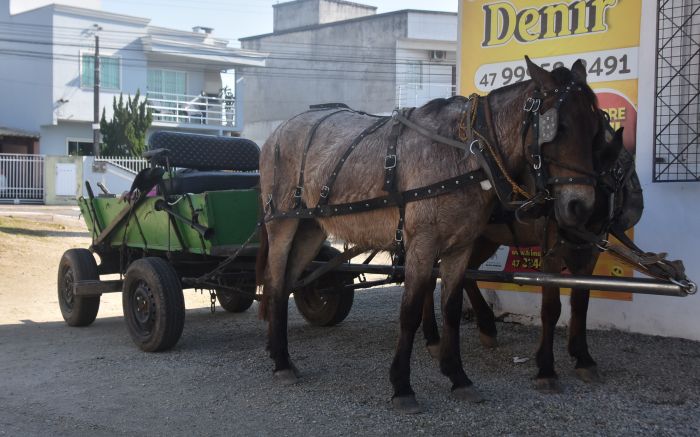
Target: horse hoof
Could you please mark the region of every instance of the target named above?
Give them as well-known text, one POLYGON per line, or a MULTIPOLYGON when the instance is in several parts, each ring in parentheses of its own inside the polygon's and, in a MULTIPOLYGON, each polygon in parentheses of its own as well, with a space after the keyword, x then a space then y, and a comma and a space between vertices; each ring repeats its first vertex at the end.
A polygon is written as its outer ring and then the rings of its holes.
POLYGON ((405 396, 396 396, 392 398, 392 404, 395 409, 399 412, 406 414, 417 414, 422 412, 420 406, 416 400, 415 395, 409 395, 405 396))
POLYGON ((293 369, 282 369, 284 370, 275 371, 273 374, 273 378, 280 384, 286 386, 292 385, 298 382, 298 377, 296 371, 293 369))
POLYGON ((452 396, 459 400, 466 401, 474 403, 479 403, 484 401, 486 399, 472 386, 467 386, 465 387, 459 387, 452 390, 452 396))
POLYGON ((603 380, 597 369, 597 366, 594 366, 586 368, 576 368, 575 371, 578 378, 584 382, 589 383, 602 383, 603 380))
POLYGON ((437 359, 439 358, 440 350, 440 346, 439 342, 434 344, 428 344, 426 347, 430 355, 433 359, 437 359))
POLYGON ((542 393, 549 394, 554 394, 561 393, 562 390, 558 381, 556 378, 537 378, 535 384, 535 389, 542 393))
POLYGON ((497 337, 494 335, 495 336, 490 336, 486 334, 482 333, 479 334, 480 341, 483 347, 490 349, 495 349, 498 345, 497 337))

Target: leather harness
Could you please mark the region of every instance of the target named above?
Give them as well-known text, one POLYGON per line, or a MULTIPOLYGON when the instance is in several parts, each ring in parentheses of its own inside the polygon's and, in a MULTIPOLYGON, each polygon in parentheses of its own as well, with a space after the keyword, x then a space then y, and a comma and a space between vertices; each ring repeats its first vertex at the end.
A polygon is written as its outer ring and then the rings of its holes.
MULTIPOLYGON (((545 202, 549 197, 548 186, 559 184, 595 184, 595 179, 588 176, 565 179, 553 178, 547 179, 541 151, 542 143, 553 141, 556 136, 559 109, 570 92, 582 89, 572 82, 561 90, 541 92, 537 90, 526 101, 524 109, 526 113, 522 132, 523 146, 530 127, 534 132, 535 142, 528 147, 538 192, 531 196, 513 181, 503 162, 492 120, 488 97, 473 95, 466 101, 471 104, 468 112, 465 104, 458 130, 458 139, 445 137, 429 130, 410 119, 414 108, 396 109, 391 117, 373 116, 378 119, 365 129, 347 146, 326 182, 323 186, 316 206, 308 208, 303 201, 305 161, 316 131, 320 125, 334 115, 346 112, 370 115, 363 112, 353 110, 343 104, 313 105, 308 112, 333 110, 315 121, 308 133, 302 153, 298 183, 294 191, 294 207, 287 211, 276 211, 271 192, 265 204, 265 222, 281 218, 312 218, 336 216, 396 206, 399 210, 399 222, 396 229, 395 239, 399 252, 403 252, 403 233, 406 203, 446 194, 477 183, 490 182, 503 206, 510 210, 521 208, 528 204, 545 202), (482 168, 422 187, 402 192, 398 190, 397 174, 398 160, 397 149, 399 138, 406 127, 434 141, 473 153, 482 168), (388 138, 384 164, 385 173, 383 189, 387 194, 369 199, 341 204, 328 204, 334 183, 345 162, 360 142, 389 122, 393 124, 388 138), (557 96, 557 100, 552 108, 544 114, 539 113, 543 100, 549 95, 557 96), (525 197, 525 201, 514 201, 515 196, 525 197), (468 115, 470 119, 468 126, 464 122, 468 115)), ((280 157, 278 141, 275 146, 273 187, 277 185, 277 168, 280 157)), ((544 160, 550 164, 564 166, 562 163, 544 160)), ((582 173, 589 173, 583 170, 573 169, 582 173)))

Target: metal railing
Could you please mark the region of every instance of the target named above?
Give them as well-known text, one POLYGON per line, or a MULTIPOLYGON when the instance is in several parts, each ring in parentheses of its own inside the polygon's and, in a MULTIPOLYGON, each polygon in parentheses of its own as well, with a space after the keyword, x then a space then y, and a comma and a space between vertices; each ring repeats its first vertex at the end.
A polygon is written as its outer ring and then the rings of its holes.
POLYGON ((447 98, 455 95, 456 91, 456 86, 448 83, 406 83, 397 85, 396 94, 396 107, 416 107, 421 106, 431 100, 437 98, 447 98))
POLYGON ((16 154, 6 154, 2 153, 0 156, 0 203, 43 203, 44 199, 44 155, 16 154))
POLYGON ((235 97, 228 97, 210 96, 205 94, 197 95, 190 95, 155 92, 147 92, 147 107, 152 110, 154 122, 173 124, 204 125, 231 127, 235 127, 235 97))
POLYGON ((101 156, 95 158, 95 162, 105 162, 132 173, 137 174, 142 170, 148 167, 149 165, 148 161, 142 158, 128 157, 117 157, 101 156))

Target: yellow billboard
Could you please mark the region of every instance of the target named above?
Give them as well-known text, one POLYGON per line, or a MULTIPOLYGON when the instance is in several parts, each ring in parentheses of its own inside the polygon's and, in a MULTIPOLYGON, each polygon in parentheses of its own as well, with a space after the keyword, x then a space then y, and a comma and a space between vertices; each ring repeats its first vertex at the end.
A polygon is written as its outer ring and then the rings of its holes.
MULTIPOLYGON (((486 94, 494 89, 529 79, 524 58, 526 54, 536 63, 549 70, 561 66, 570 67, 578 59, 582 59, 587 69, 587 81, 596 92, 600 107, 608 113, 615 128, 625 127, 623 140, 626 147, 634 153, 636 146, 636 129, 638 62, 641 14, 641 0, 577 0, 567 1, 539 0, 525 1, 515 0, 507 1, 459 0, 459 45, 458 54, 459 94, 466 95, 473 93, 486 94)), ((493 270, 526 271, 538 265, 539 248, 502 248, 487 264, 487 268, 493 270)), ((596 267, 595 274, 620 276, 632 276, 631 268, 603 253, 596 267)), ((481 284, 489 288, 534 291, 539 289, 497 284, 481 284)), ((631 300, 631 293, 598 293, 593 296, 631 300)))

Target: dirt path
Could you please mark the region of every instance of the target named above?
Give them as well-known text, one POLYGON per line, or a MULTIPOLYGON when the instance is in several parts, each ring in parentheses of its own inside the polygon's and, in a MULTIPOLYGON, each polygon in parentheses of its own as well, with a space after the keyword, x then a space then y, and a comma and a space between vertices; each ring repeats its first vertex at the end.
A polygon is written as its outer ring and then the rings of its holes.
POLYGON ((291 304, 289 327, 291 353, 303 376, 296 386, 281 388, 272 383, 270 362, 265 351, 265 327, 255 316, 255 306, 245 314, 209 313, 208 297, 186 291, 187 318, 183 337, 171 352, 152 354, 140 352, 132 343, 123 324, 119 294, 104 295, 97 321, 88 328, 70 328, 63 324, 56 299, 56 272, 61 253, 69 247, 88 247, 89 237, 79 222, 47 223, 0 217, 0 435, 165 435, 169 436, 216 435, 532 435, 700 435, 700 342, 594 330, 590 335, 591 348, 607 381, 593 386, 577 381, 565 349, 564 331, 558 329, 555 354, 564 392, 547 396, 532 390, 533 356, 539 329, 511 324, 498 324, 500 346, 494 350, 482 350, 473 324, 463 325, 463 359, 468 373, 488 400, 475 406, 451 399, 448 384, 417 338, 412 373, 416 393, 426 412, 411 417, 397 414, 390 408, 388 370, 396 339, 398 308, 402 292, 399 287, 376 289, 356 294, 355 304, 346 321, 334 328, 315 328, 306 324, 291 304), (515 357, 530 357, 527 363, 514 364, 515 357))

